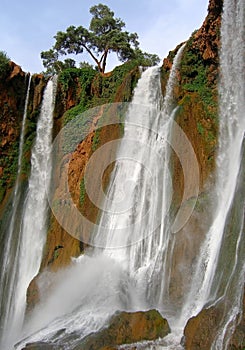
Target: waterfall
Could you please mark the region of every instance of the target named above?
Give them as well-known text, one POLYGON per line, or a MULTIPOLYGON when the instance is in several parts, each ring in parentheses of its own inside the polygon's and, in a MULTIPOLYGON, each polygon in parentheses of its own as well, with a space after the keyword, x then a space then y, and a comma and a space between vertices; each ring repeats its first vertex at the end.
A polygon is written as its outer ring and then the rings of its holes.
MULTIPOLYGON (((54 274, 46 271, 39 276, 40 302, 29 316, 24 325, 21 342, 15 348, 19 350, 28 342, 42 341, 53 344, 58 348, 71 349, 76 347, 84 337, 106 325, 112 315, 118 310, 136 311, 157 307, 170 322, 172 333, 164 339, 151 344, 140 344, 138 349, 182 349, 180 342, 186 322, 205 307, 221 305, 223 315, 221 321, 217 324, 218 330, 212 345, 212 350, 226 349, 240 311, 245 269, 244 262, 243 227, 244 223, 242 181, 243 172, 242 151, 245 125, 244 120, 244 0, 225 0, 221 32, 222 46, 220 55, 221 71, 219 87, 220 105, 219 113, 220 127, 215 183, 212 191, 215 204, 215 208, 211 222, 203 240, 199 242, 200 251, 195 252, 196 256, 191 273, 187 266, 183 266, 187 292, 179 304, 173 306, 168 298, 171 270, 175 268, 174 249, 179 236, 171 233, 171 219, 168 214, 171 201, 171 178, 168 168, 170 153, 168 142, 173 131, 175 111, 173 101, 173 90, 176 80, 176 73, 184 46, 178 52, 174 60, 164 100, 161 96, 160 77, 160 69, 156 67, 150 68, 143 72, 134 92, 133 100, 129 107, 126 115, 124 135, 117 152, 117 160, 111 175, 107 193, 109 200, 105 202, 97 231, 93 233, 94 246, 72 262, 71 266, 54 274), (236 225, 232 225, 232 214, 236 211, 236 225), (51 280, 54 288, 48 289, 51 280)), ((194 230, 189 233, 188 239, 194 239, 194 230)), ((181 262, 185 264, 185 256, 181 262)))
POLYGON ((138 297, 133 297, 133 308, 161 307, 163 295, 165 270, 171 232, 168 213, 171 202, 171 178, 168 167, 169 163, 169 145, 167 141, 170 137, 174 113, 173 104, 173 88, 176 83, 177 68, 185 45, 183 45, 175 57, 168 81, 164 100, 162 96, 160 81, 160 67, 151 67, 143 73, 135 91, 132 103, 129 108, 125 122, 125 130, 123 139, 117 155, 117 160, 109 190, 107 194, 112 202, 105 209, 99 225, 108 227, 104 238, 99 229, 95 239, 95 245, 106 247, 102 253, 121 263, 120 264, 128 274, 134 288, 134 292, 138 297), (121 247, 123 249, 107 249, 121 247), (122 202, 122 209, 118 210, 122 202), (122 199, 120 204, 120 195, 122 199))
MULTIPOLYGON (((28 188, 24 203, 18 235, 19 237, 17 249, 14 256, 15 276, 7 293, 12 293, 9 303, 9 309, 6 314, 3 329, 3 337, 1 343, 1 347, 7 350, 11 348, 18 338, 23 322, 26 305, 26 294, 29 284, 38 271, 41 263, 42 253, 46 237, 47 202, 46 193, 46 183, 50 177, 51 168, 47 167, 51 153, 53 117, 53 112, 55 99, 56 83, 56 78, 52 78, 48 83, 44 92, 40 115, 38 121, 35 142, 32 149, 31 160, 31 172, 29 180, 28 188)), ((15 219, 12 215, 12 226, 16 225, 15 219)), ((26 103, 25 114, 27 107, 27 101, 26 103)), ((16 185, 18 187, 18 179, 16 185)), ((15 205, 19 205, 15 201, 15 205)), ((22 153, 21 149, 20 158, 22 153)))
POLYGON ((14 286, 16 282, 18 265, 18 261, 14 258, 19 252, 20 237, 15 237, 16 231, 16 225, 18 225, 20 205, 21 205, 21 184, 20 179, 22 167, 22 161, 25 131, 30 88, 31 80, 31 74, 29 78, 26 95, 21 129, 19 147, 17 176, 13 192, 12 204, 10 221, 8 224, 5 235, 3 259, 1 263, 0 285, 1 287, 1 298, 0 302, 1 308, 1 319, 0 323, 1 327, 0 332, 0 342, 2 345, 9 322, 12 322, 13 306, 13 298, 14 286))
MULTIPOLYGON (((241 302, 243 288, 245 267, 243 263, 244 259, 244 253, 242 247, 243 233, 243 219, 238 229, 232 229, 233 241, 230 245, 230 252, 223 250, 229 238, 226 234, 226 228, 228 224, 229 216, 237 196, 236 191, 242 164, 242 149, 245 126, 244 112, 245 108, 245 90, 244 83, 245 79, 244 66, 245 57, 244 42, 245 33, 244 24, 244 17, 245 5, 243 0, 225 0, 223 11, 221 31, 221 41, 220 64, 221 70, 219 88, 219 111, 220 121, 219 144, 217 155, 216 184, 214 192, 216 197, 216 209, 213 222, 202 246, 199 258, 192 281, 192 286, 183 309, 182 321, 186 321, 190 317, 196 314, 208 303, 216 303, 220 300, 229 300, 230 307, 226 311, 226 315, 221 326, 221 331, 212 349, 226 349, 224 342, 226 330, 235 322, 241 302), (226 260, 232 256, 231 270, 227 273, 227 267, 221 264, 222 255, 227 255, 226 260), (235 278, 237 284, 232 287, 235 278), (234 245, 233 251, 231 245, 234 245)), ((244 198, 240 198, 241 216, 243 218, 244 198)))
POLYGON ((171 129, 173 118, 173 87, 176 81, 176 73, 184 45, 175 57, 167 86, 165 99, 162 98, 159 67, 152 67, 143 72, 135 90, 132 102, 129 106, 126 116, 124 135, 117 153, 117 160, 112 175, 107 195, 110 199, 108 206, 104 208, 94 239, 94 248, 78 258, 73 260, 73 264, 64 271, 60 271, 55 274, 49 273, 44 273, 39 277, 40 295, 43 295, 42 287, 48 284, 51 278, 54 283, 54 288, 49 291, 49 295, 41 297, 40 304, 36 306, 25 325, 23 335, 27 339, 17 345, 17 349, 21 349, 24 343, 43 340, 54 342, 58 346, 70 348, 78 344, 84 336, 101 328, 117 310, 136 310, 159 306, 161 302, 162 275, 165 267, 162 260, 167 249, 170 233, 170 227, 168 221, 168 211, 171 200, 171 178, 168 170, 169 146, 167 142, 171 129), (128 187, 124 186, 126 178, 128 187), (136 222, 140 219, 140 225, 136 222), (124 192, 127 187, 126 196, 124 192), (105 230, 101 229, 106 226, 105 230))

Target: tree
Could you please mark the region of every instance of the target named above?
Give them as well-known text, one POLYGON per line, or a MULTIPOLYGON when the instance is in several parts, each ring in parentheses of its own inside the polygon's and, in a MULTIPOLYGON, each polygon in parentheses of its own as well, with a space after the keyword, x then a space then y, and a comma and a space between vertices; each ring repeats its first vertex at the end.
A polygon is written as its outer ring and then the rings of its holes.
POLYGON ((43 64, 47 71, 46 72, 47 74, 51 74, 58 73, 65 69, 70 68, 74 68, 76 65, 76 61, 70 58, 66 59, 63 61, 58 60, 59 54, 58 56, 58 52, 53 51, 55 50, 50 49, 49 51, 43 52, 42 51, 41 56, 43 59, 43 64))
POLYGON ((7 53, 3 51, 0 51, 0 78, 4 78, 10 70, 10 64, 9 66, 10 59, 7 55, 7 53))
POLYGON ((85 61, 83 61, 79 63, 79 68, 83 69, 84 68, 94 69, 94 67, 92 65, 85 61))
POLYGON ((88 30, 82 26, 77 27, 73 26, 68 27, 64 33, 60 31, 54 36, 55 40, 55 44, 51 50, 42 52, 41 55, 45 67, 50 70, 58 71, 62 69, 61 61, 58 60, 59 56, 70 54, 79 54, 85 51, 90 55, 101 73, 105 72, 108 54, 114 51, 117 55, 119 60, 123 62, 130 59, 137 58, 139 48, 138 37, 136 33, 130 33, 123 30, 125 23, 119 18, 114 18, 114 12, 110 10, 108 6, 101 4, 90 7, 90 12, 92 16, 89 28, 88 30))
POLYGON ((160 58, 155 54, 151 54, 146 52, 142 52, 138 47, 135 51, 135 60, 136 58, 139 64, 139 65, 146 66, 154 66, 160 63, 160 58))

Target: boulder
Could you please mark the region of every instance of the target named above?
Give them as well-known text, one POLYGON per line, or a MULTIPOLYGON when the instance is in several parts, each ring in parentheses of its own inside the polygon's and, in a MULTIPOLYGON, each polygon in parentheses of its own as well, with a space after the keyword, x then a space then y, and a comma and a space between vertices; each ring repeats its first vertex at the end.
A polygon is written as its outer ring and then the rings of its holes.
POLYGON ((89 335, 84 339, 80 345, 75 348, 75 350, 89 350, 108 349, 112 349, 117 346, 124 344, 129 344, 141 341, 147 341, 165 337, 170 332, 170 328, 166 319, 163 318, 158 311, 153 309, 145 312, 117 312, 112 318, 108 326, 100 331, 89 335))
MULTIPOLYGON (((153 310, 134 312, 117 312, 110 320, 107 326, 97 332, 90 334, 83 339, 80 344, 76 346, 73 350, 116 350, 119 345, 135 343, 141 341, 150 341, 165 337, 166 335, 170 333, 170 328, 168 323, 157 310, 153 309, 153 310)), ((46 350, 61 349, 57 345, 43 342, 28 343, 22 350, 46 350)))

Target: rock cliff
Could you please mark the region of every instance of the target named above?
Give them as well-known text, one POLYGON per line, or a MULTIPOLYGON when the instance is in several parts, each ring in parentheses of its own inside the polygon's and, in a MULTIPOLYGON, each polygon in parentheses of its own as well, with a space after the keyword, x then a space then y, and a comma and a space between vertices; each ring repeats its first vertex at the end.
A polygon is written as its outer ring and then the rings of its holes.
POLYGON ((0 202, 3 200, 6 193, 13 185, 17 169, 18 149, 19 137, 21 126, 22 116, 24 108, 26 84, 26 79, 25 74, 20 67, 11 62, 10 63, 10 69, 9 76, 5 79, 0 79, 0 130, 1 134, 0 147, 0 159, 1 163, 0 168, 0 202))
MULTIPOLYGON (((1 133, 0 148, 0 211, 2 211, 7 201, 13 187, 17 172, 18 155, 20 134, 23 116, 28 83, 29 78, 29 74, 24 73, 19 66, 12 62, 10 62, 10 70, 8 76, 0 79, 0 129, 1 133)), ((37 74, 32 76, 29 101, 27 115, 27 119, 25 133, 25 142, 23 155, 22 178, 25 179, 29 173, 30 167, 30 151, 33 140, 35 136, 36 123, 42 98, 43 90, 45 84, 45 80, 43 76, 37 74)))

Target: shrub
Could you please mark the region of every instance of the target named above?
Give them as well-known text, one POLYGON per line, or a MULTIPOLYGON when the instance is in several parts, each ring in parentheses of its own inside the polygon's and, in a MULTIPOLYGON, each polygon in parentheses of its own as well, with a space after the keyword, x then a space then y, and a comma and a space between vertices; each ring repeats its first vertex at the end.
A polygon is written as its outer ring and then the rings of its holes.
POLYGON ((0 78, 4 78, 8 73, 10 71, 10 67, 9 63, 10 59, 7 55, 6 52, 2 51, 0 51, 0 78))

